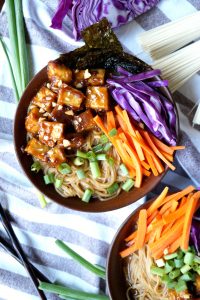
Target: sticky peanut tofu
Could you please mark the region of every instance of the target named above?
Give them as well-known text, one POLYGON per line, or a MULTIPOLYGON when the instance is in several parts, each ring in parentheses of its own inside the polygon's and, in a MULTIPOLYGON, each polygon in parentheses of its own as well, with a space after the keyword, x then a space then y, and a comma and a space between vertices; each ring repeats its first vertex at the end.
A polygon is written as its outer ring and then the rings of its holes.
POLYGON ((61 80, 62 82, 69 83, 72 81, 72 71, 68 67, 63 64, 59 64, 53 61, 50 61, 48 64, 47 70, 47 74, 50 81, 53 82, 57 82, 61 80))
POLYGON ((57 141, 63 138, 64 124, 56 122, 52 122, 44 121, 40 123, 39 134, 39 140, 50 147, 54 147, 57 141))
POLYGON ((79 109, 85 97, 83 93, 78 90, 73 88, 69 86, 62 88, 59 91, 58 95, 58 99, 57 103, 61 105, 65 105, 70 107, 74 109, 74 110, 79 109))
POLYGON ((91 86, 87 88, 86 95, 86 107, 89 108, 97 110, 106 110, 106 112, 109 108, 109 101, 108 88, 104 86, 105 87, 99 87, 101 86, 95 87, 96 86, 91 86))
POLYGON ((105 69, 94 69, 90 70, 86 69, 87 70, 75 70, 74 73, 74 78, 75 78, 74 82, 74 86, 77 88, 82 88, 86 86, 99 86, 104 85, 105 79, 105 69))
POLYGON ((47 161, 47 153, 49 149, 50 148, 46 145, 45 145, 36 139, 35 138, 31 138, 33 139, 29 140, 27 145, 25 149, 25 151, 29 154, 42 161, 47 161))
POLYGON ((86 111, 82 113, 77 116, 75 116, 73 121, 74 127, 77 132, 81 132, 86 130, 90 130, 94 128, 95 127, 95 123, 93 119, 93 116, 91 110, 87 109, 86 111))
POLYGON ((41 116, 41 114, 39 112, 39 108, 37 107, 33 107, 29 112, 27 117, 26 118, 25 123, 25 127, 27 131, 28 132, 34 134, 32 135, 36 135, 38 133, 39 129, 39 119, 41 116))
POLYGON ((41 108, 41 109, 45 111, 50 112, 52 108, 52 103, 55 102, 56 102, 57 95, 48 88, 44 86, 40 88, 40 89, 36 95, 33 99, 32 103, 36 105, 41 108))
POLYGON ((62 105, 56 105, 52 111, 51 114, 52 119, 57 122, 64 123, 67 127, 72 126, 73 115, 74 115, 73 111, 66 110, 62 105))
POLYGON ((47 152, 48 158, 48 159, 50 163, 53 167, 59 166, 61 163, 66 162, 66 158, 64 154, 64 149, 59 147, 60 146, 57 146, 51 149, 47 152))

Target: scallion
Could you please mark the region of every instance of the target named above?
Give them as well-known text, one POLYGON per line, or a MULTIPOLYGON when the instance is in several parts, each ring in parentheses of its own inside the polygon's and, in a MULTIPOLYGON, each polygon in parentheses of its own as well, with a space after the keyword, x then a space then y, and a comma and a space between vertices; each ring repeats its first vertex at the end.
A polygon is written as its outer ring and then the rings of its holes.
POLYGON ((185 274, 186 273, 192 268, 190 265, 185 265, 180 269, 181 273, 185 274))
POLYGON ((43 194, 39 193, 38 194, 38 198, 40 202, 40 204, 42 208, 46 207, 47 203, 47 202, 43 194))
POLYGON ((127 193, 134 185, 134 181, 133 180, 129 178, 122 186, 122 189, 126 191, 127 193))
POLYGON ((191 265, 193 262, 195 255, 193 253, 189 252, 187 252, 184 257, 184 263, 187 265, 191 265))
POLYGON ((107 192, 110 194, 112 194, 116 192, 119 188, 119 184, 116 182, 114 183, 109 187, 107 188, 107 192))
POLYGON ((82 201, 87 202, 89 202, 90 199, 93 193, 94 192, 90 189, 86 189, 82 197, 82 201))
POLYGON ((111 157, 109 157, 107 161, 108 161, 108 163, 112 168, 114 166, 114 162, 115 163, 113 158, 111 157))
POLYGON ((107 136, 105 135, 101 135, 100 140, 101 143, 104 144, 108 142, 109 140, 107 136))
POLYGON ((174 270, 169 273, 169 277, 172 279, 174 279, 180 276, 181 272, 180 273, 180 269, 176 269, 174 270))
POLYGON ((172 261, 167 261, 164 268, 166 274, 167 274, 173 270, 174 266, 174 262, 172 261))
POLYGON ((90 161, 90 167, 93 178, 97 178, 101 177, 101 173, 98 162, 96 161, 90 161))
POLYGON ((129 175, 129 173, 127 167, 126 168, 125 164, 121 164, 119 167, 120 170, 123 176, 125 176, 129 175))
POLYGON ((85 173, 83 170, 77 170, 76 172, 78 179, 81 179, 79 180, 86 178, 85 173))
POLYGON ((93 151, 89 151, 87 154, 87 159, 90 161, 96 161, 96 155, 93 151))
POLYGON ((106 152, 110 150, 112 146, 112 143, 106 143, 103 149, 104 152, 106 152))
POLYGON ((40 169, 41 171, 41 164, 37 161, 35 161, 31 166, 31 171, 38 173, 39 171, 40 169))
POLYGON ((56 188, 60 188, 62 186, 63 180, 63 179, 56 178, 55 182, 55 186, 56 188))
POLYGON ((165 274, 165 273, 164 269, 154 266, 153 265, 150 269, 150 272, 155 275, 162 276, 166 275, 165 274))
POLYGON ((106 154, 97 154, 96 157, 97 160, 102 161, 107 160, 107 158, 106 154))
POLYGON ((116 128, 114 128, 110 130, 108 134, 110 137, 115 137, 113 136, 117 135, 118 132, 116 128))
POLYGON ((180 292, 184 290, 187 290, 187 286, 185 282, 186 281, 180 280, 179 280, 175 287, 176 292, 180 292))
POLYGON ((176 253, 169 254, 164 256, 165 261, 166 260, 170 260, 173 259, 177 257, 177 253, 175 252, 176 253))
POLYGON ((199 256, 195 256, 194 259, 194 263, 200 264, 200 257, 199 256))
POLYGON ((83 152, 79 150, 77 150, 76 156, 79 157, 87 159, 87 153, 83 152))
POLYGON ((46 185, 49 184, 50 184, 54 182, 54 177, 55 177, 53 173, 48 174, 44 175, 43 179, 44 177, 44 181, 46 185))
POLYGON ((71 169, 70 165, 66 163, 63 163, 59 165, 58 170, 61 174, 65 175, 71 173, 71 169))
POLYGON ((187 282, 188 281, 194 281, 195 279, 195 275, 190 272, 187 272, 189 273, 183 274, 180 278, 180 280, 183 280, 187 282))
POLYGON ((176 281, 170 281, 166 283, 166 284, 169 290, 170 289, 174 289, 177 283, 176 281))
POLYGON ((96 153, 99 152, 103 151, 103 147, 104 148, 102 144, 99 144, 97 145, 93 147, 92 146, 92 151, 96 153))
POLYGON ((84 164, 84 158, 80 157, 76 157, 73 162, 75 164, 73 165, 80 166, 84 164))
POLYGON ((183 260, 181 259, 175 259, 174 261, 176 269, 177 268, 181 268, 184 264, 183 260))

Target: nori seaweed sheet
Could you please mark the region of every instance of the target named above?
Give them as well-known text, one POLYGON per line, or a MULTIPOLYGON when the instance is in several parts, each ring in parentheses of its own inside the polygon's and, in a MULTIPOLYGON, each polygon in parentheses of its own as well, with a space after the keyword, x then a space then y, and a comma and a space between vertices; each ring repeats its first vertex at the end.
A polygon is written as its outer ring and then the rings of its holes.
POLYGON ((141 60, 134 56, 124 52, 122 47, 116 36, 112 30, 108 21, 105 17, 101 21, 88 27, 82 32, 82 36, 85 42, 84 46, 68 53, 62 54, 57 61, 66 65, 71 68, 81 69, 92 68, 103 68, 107 69, 111 71, 115 71, 117 66, 121 66, 130 72, 136 74, 152 68, 141 60))

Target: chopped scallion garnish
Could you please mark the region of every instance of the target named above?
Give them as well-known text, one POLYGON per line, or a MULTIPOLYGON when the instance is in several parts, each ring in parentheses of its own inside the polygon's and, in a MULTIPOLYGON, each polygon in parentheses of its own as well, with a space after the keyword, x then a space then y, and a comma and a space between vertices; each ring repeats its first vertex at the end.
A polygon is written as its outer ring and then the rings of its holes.
POLYGON ((113 158, 111 157, 109 157, 108 160, 108 162, 111 167, 114 166, 114 162, 115 163, 113 158))
POLYGON ((46 184, 50 184, 54 182, 54 175, 55 174, 52 173, 44 175, 43 179, 44 178, 45 185, 46 184))
POLYGON ((109 131, 108 135, 111 137, 115 137, 113 136, 117 135, 118 132, 116 128, 113 128, 113 129, 109 131))
POLYGON ((66 163, 63 163, 59 165, 58 170, 61 174, 65 175, 71 173, 71 169, 70 165, 66 163))
POLYGON ((90 161, 90 167, 93 178, 96 178, 101 177, 101 173, 98 162, 96 161, 90 161))
POLYGON ((86 178, 85 173, 83 170, 77 170, 76 172, 77 176, 79 179, 83 179, 86 178))
POLYGON ((116 192, 119 188, 119 184, 116 182, 114 183, 109 187, 107 188, 107 192, 110 194, 112 194, 116 192))
POLYGON ((55 186, 56 188, 60 188, 62 186, 63 180, 64 179, 60 179, 56 178, 55 182, 55 186))
POLYGON ((101 135, 100 140, 101 143, 104 144, 108 142, 109 140, 106 135, 101 135))
POLYGON ((77 150, 77 152, 76 156, 79 157, 87 159, 87 153, 83 152, 79 150, 77 150))
POLYGON ((106 154, 97 154, 96 157, 97 160, 102 161, 103 160, 107 160, 107 158, 106 154))
POLYGON ((109 151, 112 146, 112 143, 106 143, 103 149, 103 151, 107 152, 108 151, 109 151))
POLYGON ((93 151, 89 151, 87 154, 87 159, 91 161, 96 161, 96 155, 93 151))
POLYGON ((41 171, 41 164, 37 161, 35 161, 31 166, 31 171, 33 171, 37 173, 39 172, 40 169, 41 171))
POLYGON ((125 164, 121 164, 119 167, 123 176, 125 176, 129 175, 129 173, 127 167, 126 168, 125 164))
POLYGON ((94 192, 90 189, 86 189, 83 195, 82 200, 82 201, 87 202, 89 202, 90 199, 93 193, 94 192))
POLYGON ((91 149, 95 152, 95 153, 100 152, 103 150, 103 145, 101 144, 99 144, 95 146, 91 149))
POLYGON ((187 290, 187 286, 185 281, 181 280, 179 280, 175 287, 176 292, 180 292, 186 290, 187 290))
POLYGON ((128 179, 122 186, 123 187, 121 188, 127 192, 134 186, 134 181, 132 179, 128 179))
POLYGON ((73 162, 75 164, 73 165, 79 166, 84 164, 84 158, 78 157, 76 157, 73 162))

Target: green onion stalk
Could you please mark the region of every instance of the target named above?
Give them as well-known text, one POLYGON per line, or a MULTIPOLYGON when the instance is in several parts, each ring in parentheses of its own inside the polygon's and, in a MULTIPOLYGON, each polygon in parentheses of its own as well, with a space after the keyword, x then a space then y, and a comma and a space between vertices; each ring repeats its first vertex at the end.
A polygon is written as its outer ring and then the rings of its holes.
MULTIPOLYGON (((19 102, 21 96, 29 81, 28 55, 25 37, 25 33, 23 13, 22 0, 5 0, 6 12, 8 24, 8 28, 10 41, 10 50, 9 52, 1 36, 0 39, 0 45, 1 45, 7 61, 9 69, 13 89, 16 102, 19 102), (10 51, 11 57, 8 55, 10 51)), ((47 203, 43 195, 39 193, 39 199, 42 207, 46 206, 47 203)))

